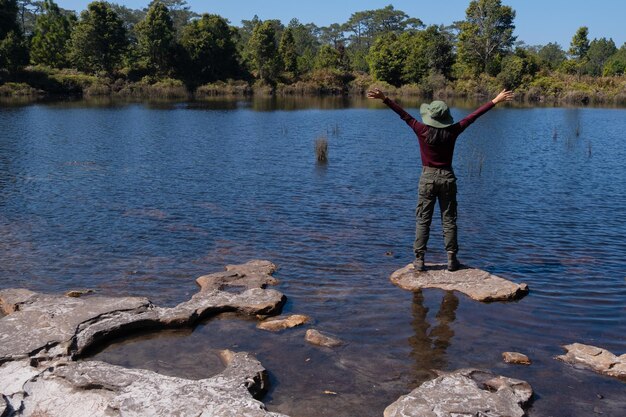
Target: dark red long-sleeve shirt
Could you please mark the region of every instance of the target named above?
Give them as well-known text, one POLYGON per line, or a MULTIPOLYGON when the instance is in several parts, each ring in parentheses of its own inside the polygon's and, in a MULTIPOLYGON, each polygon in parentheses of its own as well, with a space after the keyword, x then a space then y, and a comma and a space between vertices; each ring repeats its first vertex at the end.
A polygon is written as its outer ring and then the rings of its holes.
POLYGON ((383 102, 398 114, 413 130, 417 135, 420 146, 422 165, 436 168, 451 169, 455 143, 458 136, 479 117, 496 105, 491 101, 486 103, 460 121, 446 128, 451 134, 451 139, 442 143, 431 144, 426 141, 430 127, 418 121, 409 114, 395 102, 387 97, 383 102))

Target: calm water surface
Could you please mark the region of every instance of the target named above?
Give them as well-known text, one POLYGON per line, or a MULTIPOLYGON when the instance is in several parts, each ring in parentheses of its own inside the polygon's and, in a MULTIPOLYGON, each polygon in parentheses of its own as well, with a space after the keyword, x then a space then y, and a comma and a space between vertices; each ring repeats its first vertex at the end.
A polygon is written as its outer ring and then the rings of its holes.
MULTIPOLYGON (((294 102, 217 102, 164 105, 61 103, 0 108, 0 286, 51 292, 87 287, 103 295, 145 295, 157 304, 171 306, 188 299, 197 290, 194 278, 252 258, 268 259, 279 265, 280 290, 290 297, 285 312, 308 314, 315 319, 314 327, 337 335, 349 344, 331 352, 304 343, 305 327, 276 334, 255 330, 255 320, 223 315, 190 329, 147 334, 118 341, 94 355, 98 359, 190 378, 203 378, 221 371, 216 351, 225 348, 253 352, 271 372, 272 388, 264 400, 269 409, 295 416, 381 416, 385 407, 433 375, 431 369, 483 368, 530 382, 536 393, 529 416, 623 416, 626 393, 624 383, 555 361, 564 343, 581 342, 604 347, 619 355, 626 352, 626 109, 500 107, 488 113, 462 135, 456 149, 455 168, 459 181, 460 260, 531 287, 531 293, 519 302, 480 304, 460 295, 431 289, 415 295, 392 286, 388 275, 411 261, 417 184, 420 171, 418 144, 412 132, 393 112, 372 102, 324 101, 294 102), (500 353, 511 350, 527 353, 534 362, 529 368, 503 364, 500 353), (321 166, 315 162, 314 141, 323 135, 329 139, 329 163, 321 166)), ((445 261, 440 226, 435 218, 427 261, 445 261)), ((472 111, 470 106, 452 108, 457 119, 472 111)), ((418 101, 404 101, 408 110, 416 116, 418 101)))

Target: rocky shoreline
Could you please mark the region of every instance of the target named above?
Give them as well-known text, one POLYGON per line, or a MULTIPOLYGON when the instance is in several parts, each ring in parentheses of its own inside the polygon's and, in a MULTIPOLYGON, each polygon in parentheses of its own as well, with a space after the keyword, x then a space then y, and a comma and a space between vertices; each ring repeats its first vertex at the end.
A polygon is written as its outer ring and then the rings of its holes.
MULTIPOLYGON (((39 294, 25 289, 0 290, 0 309, 5 315, 0 322, 0 416, 172 416, 221 416, 280 417, 285 415, 268 411, 261 400, 268 388, 268 372, 254 356, 245 352, 221 351, 220 356, 226 368, 218 375, 198 380, 173 377, 146 370, 130 369, 86 358, 91 349, 109 342, 114 338, 131 335, 139 331, 193 326, 204 319, 225 312, 236 312, 259 319, 258 328, 276 332, 312 323, 312 317, 296 314, 279 317, 286 299, 282 293, 267 287, 279 283, 272 275, 277 268, 272 262, 255 260, 241 265, 227 265, 224 271, 202 276, 196 280, 201 289, 191 299, 171 308, 157 307, 144 297, 112 298, 75 290, 62 295, 39 294)), ((439 376, 424 383, 386 408, 384 417, 472 415, 524 416, 533 391, 529 383, 476 369, 462 369, 451 372, 436 371, 439 376)), ((463 292, 475 300, 488 301, 516 299, 528 293, 528 288, 468 267, 451 274, 432 264, 426 273, 415 273, 410 265, 393 274, 391 278, 394 283, 412 291, 433 287, 463 292), (461 285, 467 279, 472 285, 461 285)), ((557 359, 590 368, 600 373, 626 380, 626 355, 616 356, 607 351, 591 346, 575 344, 566 346, 568 353, 557 359)), ((323 349, 338 349, 346 344, 336 336, 311 328, 306 333, 306 342, 323 349)), ((529 358, 514 352, 505 352, 505 362, 531 365, 529 358)))

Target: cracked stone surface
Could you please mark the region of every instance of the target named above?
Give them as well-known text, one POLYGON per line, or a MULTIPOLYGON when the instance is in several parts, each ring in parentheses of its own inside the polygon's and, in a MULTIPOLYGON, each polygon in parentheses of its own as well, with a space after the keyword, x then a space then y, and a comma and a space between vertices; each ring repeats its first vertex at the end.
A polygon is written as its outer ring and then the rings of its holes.
POLYGON ((585 368, 590 369, 598 373, 617 378, 626 382, 626 353, 618 356, 607 350, 598 347, 577 343, 562 346, 568 352, 563 355, 557 356, 557 359, 576 366, 581 366, 585 368))
POLYGON ((242 265, 229 265, 224 272, 209 275, 220 285, 204 285, 191 299, 171 308, 157 307, 144 297, 120 297, 88 296, 77 298, 62 295, 40 294, 24 289, 6 289, 0 291, 0 309, 5 315, 0 321, 0 415, 23 416, 162 416, 180 415, 211 416, 280 416, 266 411, 263 404, 253 398, 263 394, 267 387, 267 373, 256 359, 245 353, 224 352, 222 356, 228 367, 221 373, 211 378, 195 381, 164 376, 150 371, 127 369, 96 361, 74 362, 92 347, 117 337, 131 334, 137 331, 154 330, 193 325, 211 315, 235 311, 243 314, 265 316, 279 314, 285 301, 284 294, 265 286, 278 282, 270 275, 277 268, 268 261, 252 261, 242 265), (234 270, 236 282, 231 284, 234 270))
POLYGON ((410 264, 396 271, 390 277, 391 282, 403 289, 411 291, 416 291, 426 288, 437 288, 449 291, 455 290, 463 293, 475 300, 485 302, 514 300, 521 298, 527 294, 529 290, 527 284, 517 284, 479 269, 465 267, 454 272, 447 271, 446 265, 440 264, 435 265, 431 264, 426 265, 427 270, 422 272, 415 271, 413 264, 410 264))
POLYGON ((167 417, 174 415, 184 416, 257 417, 280 417, 285 415, 268 412, 263 404, 252 396, 264 393, 267 383, 267 371, 250 354, 225 351, 223 355, 228 367, 221 373, 209 379, 191 380, 166 376, 142 369, 128 369, 97 361, 75 362, 61 360, 45 366, 34 367, 26 360, 6 363, 0 369, 1 388, 8 403, 5 407, 16 416, 44 415, 48 417, 152 416, 167 417))
POLYGON ((530 399, 532 395, 532 388, 527 382, 500 376, 495 376, 491 373, 474 369, 465 369, 443 374, 433 380, 424 383, 409 394, 401 397, 384 411, 384 417, 404 417, 409 416, 432 417, 469 416, 509 417, 521 417, 525 415, 523 407, 530 399))

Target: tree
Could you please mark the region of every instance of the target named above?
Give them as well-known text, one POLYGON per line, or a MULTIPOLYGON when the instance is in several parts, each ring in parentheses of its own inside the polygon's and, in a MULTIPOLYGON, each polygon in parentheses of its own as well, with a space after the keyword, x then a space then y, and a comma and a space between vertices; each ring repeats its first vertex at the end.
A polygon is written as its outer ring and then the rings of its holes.
POLYGON ((443 28, 433 25, 424 30, 412 33, 403 34, 402 37, 407 37, 403 42, 407 43, 406 52, 406 59, 403 71, 403 81, 406 83, 413 83, 420 82, 423 77, 430 73, 438 73, 449 77, 454 60, 453 45, 449 36, 443 28))
POLYGON ((580 62, 585 58, 589 49, 588 31, 588 27, 580 27, 577 31, 572 39, 568 53, 574 59, 580 62))
POLYGON ((252 35, 249 41, 249 47, 254 67, 257 71, 258 78, 264 82, 271 84, 275 83, 278 74, 279 64, 277 45, 275 37, 275 28, 271 21, 267 21, 257 24, 253 31, 252 35))
POLYGON ((624 43, 620 49, 608 59, 604 66, 603 73, 604 76, 617 76, 626 74, 626 43, 624 43))
POLYGON ((76 20, 75 15, 68 15, 62 12, 56 3, 52 0, 44 0, 42 6, 43 13, 37 16, 32 40, 31 41, 31 62, 58 68, 65 67, 68 63, 67 54, 68 46, 68 42, 71 36, 72 27, 76 20))
POLYGON ((592 40, 589 45, 586 56, 587 58, 587 62, 584 68, 584 73, 594 76, 598 76, 602 75, 605 64, 611 56, 617 52, 617 49, 612 39, 601 38, 592 40))
POLYGON ((398 36, 392 32, 383 35, 376 39, 367 57, 370 67, 370 72, 376 80, 384 81, 395 86, 399 86, 402 84, 406 53, 404 39, 399 40, 398 36))
POLYGON ((284 71, 293 75, 297 75, 298 69, 297 55, 294 37, 293 36, 293 30, 289 27, 283 32, 279 46, 279 52, 284 71))
POLYGON ((525 50, 521 48, 517 48, 514 55, 508 55, 502 60, 501 71, 498 75, 498 79, 504 87, 511 90, 516 88, 525 83, 530 82, 532 78, 537 72, 539 67, 536 61, 536 57, 530 54, 525 50))
POLYGON ((183 29, 181 36, 180 43, 185 53, 185 61, 183 65, 183 70, 191 84, 211 82, 235 77, 239 74, 238 55, 234 37, 235 30, 230 27, 225 19, 218 15, 212 14, 203 14, 200 19, 194 20, 183 29))
POLYGON ((502 57, 509 53, 516 38, 513 34, 515 27, 513 22, 516 14, 511 7, 502 5, 500 0, 472 0, 466 11, 466 20, 459 24, 460 30, 458 44, 458 52, 459 60, 470 68, 476 74, 487 72, 495 76, 499 71, 498 65, 502 57))
POLYGON ((80 19, 73 30, 70 42, 70 60, 78 69, 88 72, 103 71, 111 75, 119 66, 128 45, 128 41, 122 21, 106 2, 96 1, 89 4, 86 10, 81 13, 80 19))
POLYGON ((339 44, 344 44, 346 39, 344 35, 343 27, 340 24, 334 23, 326 27, 320 28, 320 41, 325 44, 329 44, 335 48, 337 48, 339 44))
POLYGON ((33 33, 37 16, 43 11, 43 1, 31 0, 18 0, 18 19, 22 33, 29 37, 33 33))
POLYGON ((16 0, 0 0, 0 70, 5 69, 12 73, 28 62, 28 50, 21 30, 17 20, 18 16, 18 6, 16 0))
POLYGON ((160 1, 152 2, 144 20, 137 24, 136 29, 138 40, 139 53, 147 68, 153 73, 160 75, 164 75, 171 71, 175 39, 175 32, 168 8, 160 1))
POLYGON ((566 59, 566 53, 559 44, 555 42, 551 42, 543 46, 538 49, 537 54, 538 58, 542 61, 543 65, 547 66, 549 69, 553 70, 559 67, 566 59))
POLYGON ((148 6, 147 10, 149 10, 152 5, 157 2, 163 3, 169 11, 177 37, 178 39, 182 34, 182 29, 194 19, 201 16, 190 10, 186 0, 152 0, 148 6))
POLYGON ((315 57, 320 46, 319 38, 320 30, 314 23, 302 24, 299 20, 294 18, 289 23, 287 28, 292 30, 297 58, 298 73, 301 74, 311 71, 314 66, 315 57))
POLYGON ((317 54, 315 58, 315 62, 314 69, 325 69, 338 70, 342 69, 341 54, 338 50, 329 45, 322 45, 319 49, 317 54))

